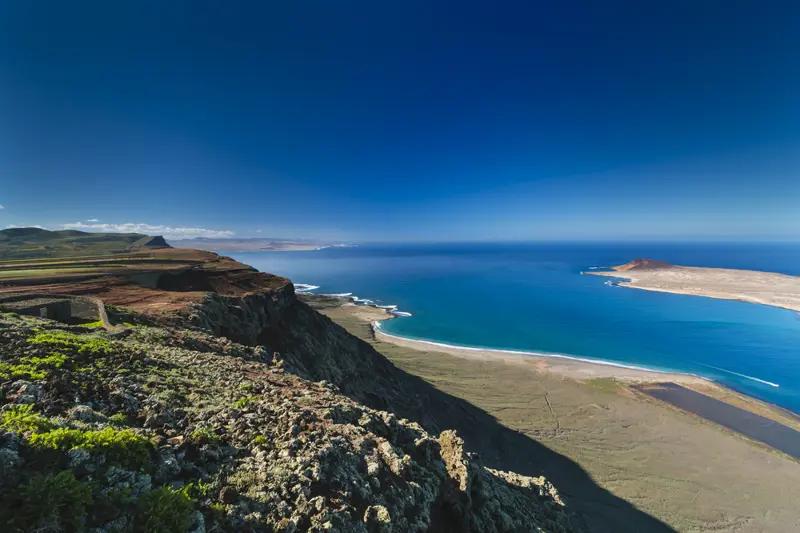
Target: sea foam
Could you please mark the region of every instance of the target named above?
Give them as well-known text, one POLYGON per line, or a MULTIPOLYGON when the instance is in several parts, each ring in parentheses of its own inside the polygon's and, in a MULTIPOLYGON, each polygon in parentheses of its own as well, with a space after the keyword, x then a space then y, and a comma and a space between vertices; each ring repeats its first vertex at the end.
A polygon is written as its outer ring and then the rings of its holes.
POLYGON ((700 365, 704 366, 734 375, 757 382, 771 386, 777 388, 781 386, 779 384, 768 381, 752 376, 736 372, 722 368, 698 362, 700 365))

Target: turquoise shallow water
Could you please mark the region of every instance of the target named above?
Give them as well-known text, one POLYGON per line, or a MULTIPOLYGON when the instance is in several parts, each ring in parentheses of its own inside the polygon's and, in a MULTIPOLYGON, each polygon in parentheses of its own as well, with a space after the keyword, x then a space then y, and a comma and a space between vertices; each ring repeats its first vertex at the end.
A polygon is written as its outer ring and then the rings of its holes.
POLYGON ((604 284, 609 279, 579 274, 589 268, 623 263, 637 257, 652 257, 677 264, 763 270, 800 275, 800 245, 647 245, 643 244, 597 245, 486 244, 482 245, 366 246, 327 249, 310 252, 260 252, 232 254, 235 258, 258 269, 288 277, 297 283, 318 285, 318 293, 350 293, 413 314, 383 324, 386 333, 456 345, 552 353, 655 369, 684 372, 708 377, 733 388, 800 413, 800 313, 746 303, 628 289, 604 284))

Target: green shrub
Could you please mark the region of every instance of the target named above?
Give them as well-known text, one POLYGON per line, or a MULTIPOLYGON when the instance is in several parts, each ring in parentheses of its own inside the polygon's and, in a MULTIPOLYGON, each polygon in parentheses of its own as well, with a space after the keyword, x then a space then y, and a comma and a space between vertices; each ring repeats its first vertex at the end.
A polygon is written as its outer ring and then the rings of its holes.
POLYGON ((5 363, 0 362, 0 380, 21 379, 26 379, 34 381, 43 380, 47 375, 46 371, 37 368, 35 365, 23 363, 19 364, 5 363))
POLYGON ((61 330, 49 330, 40 332, 33 336, 27 339, 29 343, 42 345, 59 346, 79 353, 97 356, 110 354, 112 349, 111 341, 97 336, 85 334, 77 334, 61 330))
POLYGON ((121 413, 117 413, 108 418, 109 423, 115 426, 126 426, 130 425, 127 414, 121 413))
POLYGON ((77 533, 83 531, 86 509, 92 502, 91 491, 88 486, 78 481, 70 470, 55 475, 33 478, 26 483, 19 486, 0 500, 0 523, 5 524, 4 531, 11 533, 24 533, 36 531, 60 531, 66 533, 77 533))
POLYGON ((133 533, 178 533, 186 532, 191 525, 192 501, 181 491, 176 491, 167 487, 163 487, 152 491, 139 499, 137 511, 134 521, 133 533))
POLYGON ((262 435, 257 435, 253 440, 253 444, 258 445, 264 445, 268 443, 268 439, 266 436, 262 435))
POLYGON ((45 357, 40 357, 36 356, 23 358, 20 360, 30 363, 39 367, 46 367, 61 368, 67 359, 66 355, 62 354, 59 352, 54 352, 45 357))
POLYGON ((234 406, 239 409, 244 409, 255 403, 260 399, 256 396, 252 396, 250 397, 246 397, 242 398, 235 402, 234 406))
POLYGON ((33 405, 12 405, 10 408, 0 413, 0 427, 17 433, 49 431, 53 429, 53 425, 47 418, 40 414, 33 411, 33 405))
POLYGON ((95 499, 91 508, 92 515, 98 516, 114 516, 118 515, 130 506, 132 509, 134 500, 131 495, 133 490, 129 487, 123 488, 111 488, 107 490, 103 490, 103 485, 95 480, 94 484, 95 494, 99 494, 95 499))
POLYGON ((43 433, 35 434, 29 439, 31 447, 66 451, 78 447, 83 448, 91 452, 103 452, 109 462, 132 467, 138 467, 147 462, 152 444, 148 439, 130 430, 120 430, 110 427, 97 431, 84 431, 66 428, 60 428, 43 433))
POLYGON ((66 356, 58 352, 54 352, 47 357, 23 357, 19 359, 20 363, 0 362, 0 379, 18 379, 41 380, 46 378, 48 370, 52 368, 60 368, 67 360, 66 356))
POLYGON ((205 442, 214 442, 220 439, 209 427, 205 426, 199 426, 193 431, 192 435, 192 439, 202 443, 205 442))
POLYGON ((211 484, 202 482, 203 481, 197 481, 186 484, 178 490, 188 498, 192 500, 208 496, 208 494, 211 488, 211 484))

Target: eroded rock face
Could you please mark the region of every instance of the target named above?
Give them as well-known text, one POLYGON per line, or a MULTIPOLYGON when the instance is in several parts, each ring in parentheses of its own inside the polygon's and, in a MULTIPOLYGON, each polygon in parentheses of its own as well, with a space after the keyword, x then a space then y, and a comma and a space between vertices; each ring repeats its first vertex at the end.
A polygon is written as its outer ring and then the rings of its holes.
POLYGON ((256 291, 240 296, 227 296, 214 292, 208 294, 202 304, 194 306, 187 313, 189 322, 195 326, 245 345, 255 345, 264 334, 275 327, 287 309, 291 308, 296 302, 293 285, 287 280, 273 276, 273 287, 265 291, 256 291))

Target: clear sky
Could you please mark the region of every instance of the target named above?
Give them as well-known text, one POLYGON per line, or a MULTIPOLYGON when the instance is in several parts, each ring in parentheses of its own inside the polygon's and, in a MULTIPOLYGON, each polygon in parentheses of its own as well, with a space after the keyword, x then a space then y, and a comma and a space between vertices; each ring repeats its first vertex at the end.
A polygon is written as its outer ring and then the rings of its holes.
POLYGON ((800 239, 800 2, 792 0, 548 1, 286 1, 282 2, 9 0, 0 4, 0 227, 38 224, 50 228, 136 229, 173 236, 292 236, 351 240, 800 239))

